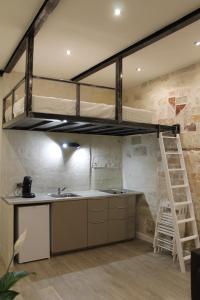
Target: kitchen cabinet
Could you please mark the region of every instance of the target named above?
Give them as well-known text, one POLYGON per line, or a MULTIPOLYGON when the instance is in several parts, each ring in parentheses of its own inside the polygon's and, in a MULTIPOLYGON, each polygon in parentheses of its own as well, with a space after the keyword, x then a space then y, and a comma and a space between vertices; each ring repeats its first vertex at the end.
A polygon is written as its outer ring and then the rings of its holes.
POLYGON ((88 200, 88 246, 92 246, 110 243, 131 239, 135 237, 135 196, 124 195, 120 197, 115 197, 115 196, 103 199, 98 199, 94 200, 92 199, 88 200))
POLYGON ((124 197, 120 197, 112 198, 109 199, 109 215, 108 234, 108 239, 109 243, 120 241, 128 239, 128 199, 125 195, 124 197))
POLYGON ((108 243, 108 199, 94 199, 88 200, 88 247, 93 246, 100 245, 108 243))
POLYGON ((135 236, 135 195, 123 195, 116 197, 117 196, 93 199, 68 200, 61 202, 55 202, 51 204, 51 250, 52 254, 57 254, 73 250, 90 247, 107 244, 134 238, 135 236))
POLYGON ((109 243, 131 239, 135 237, 135 210, 136 200, 134 195, 124 195, 120 197, 114 197, 109 199, 109 206, 108 227, 108 241, 109 243))
POLYGON ((53 202, 51 209, 51 253, 56 254, 76 249, 87 248, 87 200, 83 199, 84 200, 68 200, 61 202, 53 202))
POLYGON ((18 258, 18 262, 21 263, 48 258, 50 257, 50 239, 49 216, 49 205, 31 205, 27 206, 21 206, 17 207, 16 215, 17 217, 17 238, 21 234, 27 229, 27 236, 23 246, 20 251, 18 258))

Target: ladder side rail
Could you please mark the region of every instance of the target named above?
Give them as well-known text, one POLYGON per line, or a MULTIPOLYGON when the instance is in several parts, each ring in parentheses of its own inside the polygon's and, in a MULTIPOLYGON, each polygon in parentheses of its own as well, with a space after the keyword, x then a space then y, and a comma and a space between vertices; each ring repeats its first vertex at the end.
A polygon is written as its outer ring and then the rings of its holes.
POLYGON ((164 170, 167 188, 167 191, 170 202, 171 209, 173 217, 175 233, 175 237, 177 250, 179 254, 178 256, 179 260, 180 267, 182 272, 185 272, 185 265, 183 257, 183 250, 182 245, 180 240, 180 236, 179 227, 177 221, 178 221, 177 218, 176 210, 174 204, 174 197, 171 186, 171 180, 170 175, 168 169, 168 163, 165 151, 166 153, 164 144, 163 137, 162 133, 160 133, 159 141, 164 170))
POLYGON ((180 135, 177 135, 177 143, 178 151, 182 153, 180 160, 181 168, 184 168, 185 172, 184 170, 183 176, 184 180, 184 184, 187 184, 186 192, 187 196, 187 200, 191 201, 192 203, 192 204, 188 206, 189 211, 190 215, 190 217, 194 219, 194 220, 192 223, 192 228, 194 235, 196 235, 199 237, 195 239, 195 246, 197 249, 200 245, 199 236, 196 221, 194 207, 192 199, 190 187, 187 173, 185 161, 181 144, 180 135))

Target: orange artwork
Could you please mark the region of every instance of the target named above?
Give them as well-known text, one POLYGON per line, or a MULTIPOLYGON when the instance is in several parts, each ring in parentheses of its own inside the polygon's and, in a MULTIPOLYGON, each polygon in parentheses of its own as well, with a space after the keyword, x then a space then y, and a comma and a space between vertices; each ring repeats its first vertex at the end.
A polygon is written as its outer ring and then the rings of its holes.
POLYGON ((178 104, 180 105, 176 105, 176 115, 177 115, 183 110, 186 105, 187 104, 178 104))
POLYGON ((175 109, 176 103, 176 98, 174 97, 172 97, 168 99, 170 105, 175 109))

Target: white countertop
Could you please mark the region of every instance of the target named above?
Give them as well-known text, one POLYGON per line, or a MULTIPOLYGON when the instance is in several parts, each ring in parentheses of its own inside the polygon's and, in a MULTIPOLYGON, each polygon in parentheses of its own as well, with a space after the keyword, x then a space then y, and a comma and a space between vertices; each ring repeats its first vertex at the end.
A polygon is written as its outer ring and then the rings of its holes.
POLYGON ((0 197, 10 205, 20 205, 50 203, 60 201, 68 201, 92 198, 95 199, 103 197, 120 197, 128 195, 138 195, 143 193, 139 191, 127 190, 126 189, 126 193, 120 194, 112 194, 104 192, 97 190, 90 190, 86 191, 67 191, 74 194, 77 194, 77 197, 57 198, 52 197, 47 194, 41 194, 37 193, 35 198, 26 198, 14 196, 8 196, 0 197))

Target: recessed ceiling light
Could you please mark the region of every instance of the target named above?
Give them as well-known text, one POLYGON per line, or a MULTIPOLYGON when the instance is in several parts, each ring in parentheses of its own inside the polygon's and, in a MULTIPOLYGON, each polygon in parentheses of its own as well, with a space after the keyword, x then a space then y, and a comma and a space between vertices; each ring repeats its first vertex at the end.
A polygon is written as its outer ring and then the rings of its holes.
POLYGON ((200 46, 200 41, 196 41, 194 44, 197 46, 200 46))
POLYGON ((120 16, 121 14, 121 9, 120 8, 116 8, 114 11, 114 15, 116 16, 120 16))
POLYGON ((142 69, 139 67, 137 67, 136 70, 137 72, 141 72, 142 69))
POLYGON ((67 123, 67 120, 63 120, 63 123, 67 123))
POLYGON ((66 52, 67 56, 70 56, 71 54, 71 50, 68 49, 66 52))

